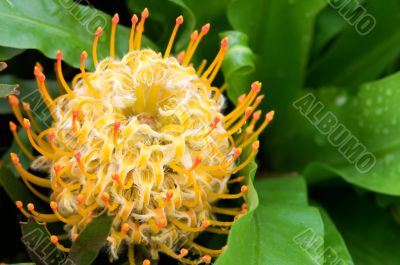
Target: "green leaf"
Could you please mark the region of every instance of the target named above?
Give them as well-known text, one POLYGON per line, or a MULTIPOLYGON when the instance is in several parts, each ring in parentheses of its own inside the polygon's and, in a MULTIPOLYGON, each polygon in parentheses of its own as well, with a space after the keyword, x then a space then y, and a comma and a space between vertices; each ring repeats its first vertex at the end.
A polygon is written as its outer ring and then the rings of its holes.
POLYGON ((112 216, 103 215, 95 219, 90 223, 86 227, 78 237, 73 243, 69 254, 69 258, 77 265, 89 265, 94 261, 98 254, 102 246, 104 245, 109 234, 113 219, 112 216))
POLYGON ((298 117, 289 122, 296 132, 274 154, 275 164, 290 165, 299 169, 309 164, 302 174, 314 182, 327 177, 339 176, 351 183, 376 192, 392 195, 400 195, 400 163, 400 143, 398 135, 400 131, 400 115, 398 104, 400 97, 400 72, 380 80, 362 85, 356 95, 351 95, 345 90, 330 88, 321 89, 310 94, 306 93, 294 102, 293 109, 298 117))
MULTIPOLYGON (((111 22, 111 17, 103 12, 87 6, 83 6, 75 3, 71 0, 57 1, 47 1, 33 0, 28 2, 14 1, 12 7, 5 1, 0 2, 0 45, 10 47, 24 49, 37 49, 44 53, 48 58, 55 58, 57 50, 61 50, 64 55, 63 60, 74 67, 79 67, 80 61, 80 55, 83 50, 91 53, 94 33, 98 26, 102 26, 104 30, 103 36, 100 39, 98 47, 99 58, 104 58, 108 56, 109 52, 109 45, 111 22), (24 32, 24 34, 15 34, 19 32, 24 32)), ((116 38, 116 50, 117 56, 121 56, 128 50, 129 34, 130 29, 122 26, 118 26, 116 38)), ((141 46, 154 48, 154 45, 145 38, 141 46)), ((89 55, 87 67, 90 69, 94 66, 89 55)))
POLYGON ((324 206, 335 223, 342 235, 351 254, 355 264, 370 265, 382 264, 387 265, 397 265, 400 258, 400 253, 398 250, 400 246, 400 226, 394 222, 389 213, 375 205, 373 198, 369 198, 358 196, 349 190, 337 190, 323 191, 318 201, 324 206))
MULTIPOLYGON (((313 86, 337 85, 340 86, 357 86, 364 82, 372 80, 379 77, 388 65, 389 65, 397 58, 400 53, 400 48, 398 44, 400 41, 400 31, 397 26, 400 22, 400 18, 398 15, 400 11, 400 3, 395 0, 386 0, 383 5, 381 0, 369 0, 364 6, 365 12, 360 14, 369 15, 376 21, 376 26, 366 35, 360 35, 356 28, 358 24, 348 28, 338 39, 328 51, 325 55, 321 57, 311 66, 308 78, 308 83, 313 86)), ((347 10, 348 3, 343 9, 347 10)), ((355 16, 354 20, 362 16, 355 16)), ((367 20, 360 20, 360 23, 367 20)))
POLYGON ((22 49, 18 49, 6 47, 0 46, 0 60, 7 60, 11 59, 16 56, 24 52, 26 50, 22 49))
POLYGON ((259 192, 259 199, 266 204, 273 203, 283 203, 299 205, 305 206, 308 205, 307 190, 306 183, 304 179, 299 177, 275 177, 270 179, 262 180, 256 180, 256 186, 257 190, 265 192, 259 192))
POLYGON ((340 15, 337 11, 329 6, 327 6, 324 10, 319 13, 316 19, 316 24, 315 35, 313 44, 312 53, 313 57, 318 56, 327 45, 338 35, 343 32, 346 27, 347 23, 340 15))
POLYGON ((248 76, 255 71, 255 56, 252 51, 248 46, 248 37, 243 33, 236 31, 229 31, 220 34, 221 39, 225 37, 229 37, 229 49, 225 55, 222 67, 223 75, 224 73, 225 80, 229 85, 227 92, 229 98, 232 102, 236 103, 238 97, 243 93, 247 93, 249 89, 246 85, 247 77, 248 76))
POLYGON ((348 250, 345 242, 343 238, 333 222, 327 212, 320 206, 319 209, 324 225, 324 244, 325 250, 324 248, 325 265, 337 264, 350 265, 354 265, 352 258, 348 250))
MULTIPOLYGON (((256 67, 257 71, 253 77, 243 76, 244 82, 239 84, 248 89, 251 81, 255 77, 264 83, 264 91, 268 91, 267 102, 263 104, 265 110, 266 106, 277 110, 277 121, 285 121, 285 110, 288 106, 296 93, 303 85, 305 77, 305 73, 314 29, 314 21, 317 14, 328 2, 323 0, 233 0, 228 8, 228 18, 235 30, 240 31, 248 35, 249 39, 250 47, 260 58, 257 62, 256 67)), ((280 129, 279 137, 282 137, 282 130, 280 129)), ((274 127, 279 128, 278 123, 275 123, 274 127)), ((234 85, 229 83, 230 86, 234 85)))
POLYGON ((304 180, 296 178, 283 178, 278 180, 274 179, 268 179, 260 182, 256 181, 256 186, 259 194, 270 194, 265 197, 260 197, 260 203, 259 207, 240 218, 236 222, 233 226, 228 239, 228 245, 227 249, 216 261, 215 265, 246 264, 252 265, 265 264, 295 265, 300 264, 323 264, 323 226, 321 218, 316 208, 307 206, 305 198, 306 193, 304 180), (288 194, 284 194, 287 186, 289 187, 288 194))
POLYGON ((40 224, 33 220, 30 220, 26 223, 21 223, 22 241, 25 245, 28 252, 31 258, 35 263, 39 265, 56 264, 63 264, 67 256, 62 252, 51 242, 50 238, 50 234, 46 228, 44 224, 40 224))

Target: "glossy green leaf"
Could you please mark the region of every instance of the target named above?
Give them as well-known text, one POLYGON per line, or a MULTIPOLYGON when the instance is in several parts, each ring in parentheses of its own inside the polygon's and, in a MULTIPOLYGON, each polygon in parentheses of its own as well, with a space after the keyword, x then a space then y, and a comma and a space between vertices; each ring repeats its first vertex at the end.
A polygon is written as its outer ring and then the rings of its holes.
POLYGON ((101 248, 105 243, 111 227, 113 218, 110 216, 103 215, 103 216, 98 217, 88 224, 84 230, 80 234, 77 239, 73 242, 69 256, 73 263, 77 265, 86 265, 90 264, 94 261, 98 254, 101 248))
POLYGON ((215 265, 246 264, 252 265, 265 264, 280 264, 284 265, 288 264, 323 264, 323 248, 324 244, 323 233, 323 226, 321 218, 317 209, 307 206, 305 197, 306 193, 304 180, 295 178, 284 178, 280 180, 270 179, 255 183, 259 194, 270 194, 267 196, 260 196, 260 206, 239 219, 233 226, 228 239, 228 248, 216 261, 215 265), (285 193, 287 185, 289 187, 286 195, 285 193))
MULTIPOLYGON (((99 26, 104 27, 104 32, 99 42, 98 50, 99 58, 103 58, 109 55, 109 40, 111 24, 111 17, 103 12, 87 6, 80 5, 71 0, 55 1, 48 1, 32 0, 28 2, 18 1, 13 1, 12 7, 5 1, 0 2, 0 45, 10 47, 22 49, 37 49, 44 53, 48 58, 55 58, 57 50, 61 50, 64 55, 63 60, 74 67, 78 67, 80 63, 80 54, 84 50, 91 54, 94 31, 99 26), (25 34, 15 34, 22 31, 25 34)), ((130 29, 120 25, 117 30, 116 43, 116 51, 118 56, 122 56, 128 49, 129 33, 130 29)), ((155 47, 145 38, 143 41, 143 47, 155 47)), ((90 55, 88 59, 87 67, 92 68, 92 63, 90 55)))
MULTIPOLYGON (((256 67, 257 71, 253 77, 243 76, 246 84, 241 84, 244 88, 242 89, 248 89, 251 81, 255 78, 263 82, 264 86, 264 93, 268 94, 267 100, 263 105, 265 110, 266 107, 276 109, 276 119, 279 123, 285 120, 285 110, 290 103, 296 92, 303 86, 314 27, 314 21, 317 14, 328 2, 322 0, 233 0, 228 8, 228 17, 234 29, 243 32, 249 36, 250 47, 260 58, 257 62, 256 67)), ((278 135, 282 138, 282 129, 278 135)), ((280 124, 276 123, 276 129, 280 124)))
POLYGON ((221 38, 228 37, 229 39, 229 48, 225 55, 222 67, 223 72, 225 80, 229 85, 227 92, 228 96, 232 102, 236 103, 237 99, 240 95, 244 93, 248 93, 249 89, 247 85, 248 78, 255 70, 255 56, 252 51, 248 46, 248 37, 243 33, 236 31, 229 31, 220 34, 221 38))
MULTIPOLYGON (((363 4, 364 11, 353 17, 352 21, 360 21, 349 27, 338 39, 329 50, 312 65, 308 77, 308 83, 313 86, 337 85, 342 86, 357 86, 364 82, 372 80, 380 76, 386 68, 397 58, 400 53, 400 48, 398 44, 400 41, 400 30, 397 26, 400 22, 400 18, 398 15, 400 11, 400 3, 395 0, 386 0, 383 5, 381 0, 370 0, 363 4), (368 21, 371 21, 370 32, 367 32, 368 28, 360 32, 359 28, 368 21), (373 27, 372 21, 375 21, 375 26, 373 27)), ((348 10, 348 4, 343 4, 343 10, 348 10)), ((350 16, 351 12, 345 18, 350 16)))
POLYGON ((18 49, 6 47, 0 46, 0 60, 8 60, 20 54, 26 50, 23 49, 18 49))
POLYGON ((274 161, 275 164, 280 163, 294 166, 298 169, 312 161, 303 174, 314 181, 324 177, 339 175, 349 182, 369 190, 392 195, 400 195, 400 170, 398 161, 400 161, 400 144, 398 135, 400 131, 400 115, 398 104, 400 97, 400 73, 361 86, 357 94, 353 96, 344 90, 332 89, 322 89, 317 92, 306 93, 295 101, 293 108, 297 113, 297 119, 291 123, 295 130, 291 141, 287 141, 275 155, 280 161, 274 161))
POLYGON ((275 178, 265 179, 266 180, 261 179, 256 181, 256 188, 260 191, 265 191, 259 193, 259 200, 266 204, 273 203, 282 203, 299 205, 304 206, 308 205, 308 200, 306 183, 304 179, 299 177, 273 177, 275 178))
POLYGON ((316 18, 316 23, 315 35, 312 49, 311 53, 313 57, 318 56, 336 36, 343 32, 347 25, 348 25, 346 21, 340 16, 339 12, 332 8, 328 5, 324 10, 320 12, 316 18))
POLYGON ((51 242, 50 238, 50 234, 46 228, 44 224, 40 224, 33 220, 29 220, 27 223, 21 223, 22 241, 25 245, 28 252, 32 260, 38 265, 59 264, 63 264, 66 260, 66 255, 62 252, 51 242))
POLYGON ((352 258, 348 250, 345 242, 343 238, 333 222, 327 212, 321 207, 319 207, 320 212, 324 225, 324 265, 338 264, 349 265, 354 265, 352 258))
POLYGON ((332 190, 323 192, 323 195, 319 197, 318 201, 324 206, 340 231, 353 258, 354 264, 371 265, 381 264, 390 265, 397 265, 400 258, 400 254, 398 250, 400 246, 400 226, 394 222, 389 212, 382 209, 375 205, 373 198, 368 198, 352 194, 350 190, 332 190))

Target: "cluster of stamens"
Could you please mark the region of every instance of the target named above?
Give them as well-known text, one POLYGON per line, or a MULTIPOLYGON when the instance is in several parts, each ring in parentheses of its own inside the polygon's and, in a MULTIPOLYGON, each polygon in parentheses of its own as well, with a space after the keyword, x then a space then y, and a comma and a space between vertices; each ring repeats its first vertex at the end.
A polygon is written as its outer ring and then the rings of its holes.
MULTIPOLYGON (((235 219, 246 213, 247 209, 245 204, 240 208, 219 208, 215 204, 219 199, 232 200, 242 198, 249 188, 243 184, 239 193, 229 194, 228 185, 245 181, 245 176, 230 177, 236 175, 252 161, 259 148, 258 136, 273 118, 273 112, 266 113, 264 121, 257 127, 257 123, 261 117, 261 110, 256 110, 264 97, 259 95, 262 84, 254 82, 249 93, 239 97, 237 106, 227 116, 221 113, 224 103, 223 92, 227 86, 215 87, 211 85, 221 67, 228 44, 228 39, 222 39, 220 50, 210 65, 204 60, 196 70, 190 62, 201 40, 209 32, 210 24, 203 26, 200 32, 194 31, 187 49, 175 57, 169 56, 179 27, 183 22, 183 16, 178 17, 169 42, 164 54, 141 48, 141 41, 145 20, 150 16, 146 8, 139 19, 134 14, 129 41, 129 52, 121 59, 115 58, 115 36, 119 19, 117 14, 112 19, 110 56, 98 62, 97 44, 104 30, 98 28, 94 37, 92 55, 95 68, 93 72, 86 71, 85 66, 88 55, 84 50, 81 55, 80 73, 72 80, 72 87, 65 81, 62 71, 62 52, 57 52, 56 75, 66 93, 53 100, 47 88, 42 66, 38 63, 34 69, 38 89, 52 116, 53 122, 51 128, 43 129, 28 104, 23 102, 23 112, 19 106, 19 100, 14 96, 9 96, 9 102, 18 121, 25 130, 29 140, 39 156, 31 154, 18 136, 16 124, 10 122, 10 129, 25 156, 32 161, 31 168, 48 174, 49 178, 37 176, 23 168, 16 153, 11 153, 11 160, 29 190, 42 200, 49 203, 52 214, 38 213, 32 203, 28 203, 25 209, 22 201, 17 201, 16 205, 24 215, 42 222, 63 222, 69 238, 74 241, 91 221, 104 213, 114 217, 107 241, 111 259, 117 259, 122 245, 128 246, 128 257, 131 264, 135 263, 134 246, 141 244, 149 250, 152 259, 157 259, 160 251, 186 264, 209 263, 225 249, 209 249, 194 242, 195 237, 202 231, 213 233, 227 234, 235 219), (244 148, 251 148, 251 154, 243 161, 239 159, 244 148), (220 221, 216 219, 219 214, 232 216, 232 221, 220 221), (51 196, 42 193, 35 186, 51 189, 51 196)), ((63 251, 69 252, 69 248, 58 242, 65 237, 53 235, 50 240, 63 251)), ((142 264, 151 264, 147 258, 142 264)))

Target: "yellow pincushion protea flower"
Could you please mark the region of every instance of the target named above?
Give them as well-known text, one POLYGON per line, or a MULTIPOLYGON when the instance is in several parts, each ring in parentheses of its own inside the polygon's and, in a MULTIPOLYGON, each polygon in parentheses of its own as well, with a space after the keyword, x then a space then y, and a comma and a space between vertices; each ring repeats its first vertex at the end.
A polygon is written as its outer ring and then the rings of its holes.
MULTIPOLYGON (((189 63, 201 40, 209 31, 209 24, 203 26, 200 32, 193 32, 188 48, 177 57, 169 56, 178 28, 183 22, 182 16, 178 17, 168 45, 164 55, 149 49, 141 49, 141 39, 145 21, 149 14, 145 8, 139 22, 137 16, 133 16, 128 53, 121 59, 115 58, 115 33, 119 19, 117 14, 112 19, 110 56, 99 62, 96 53, 98 39, 102 34, 102 28, 98 29, 95 34, 92 53, 95 69, 92 73, 85 70, 86 51, 81 54, 81 72, 73 80, 71 89, 64 79, 61 69, 62 53, 57 53, 57 77, 67 93, 53 100, 47 90, 42 67, 38 64, 34 70, 39 90, 54 120, 51 127, 43 131, 26 103, 22 104, 28 119, 24 119, 16 97, 10 96, 9 101, 19 123, 25 128, 30 142, 40 155, 33 158, 16 134, 17 126, 11 122, 10 127, 18 144, 27 157, 33 160, 31 168, 49 173, 50 179, 35 176, 22 167, 16 154, 11 154, 12 161, 29 189, 40 198, 48 202, 55 214, 43 214, 36 212, 33 204, 29 203, 26 210, 20 200, 16 204, 24 215, 45 222, 63 221, 70 237, 73 241, 91 221, 103 213, 114 217, 107 241, 111 260, 117 259, 122 245, 127 245, 129 261, 134 264, 133 247, 142 243, 150 251, 152 259, 157 259, 160 251, 184 263, 191 264, 209 263, 224 250, 211 250, 193 242, 195 236, 204 230, 215 233, 227 233, 233 222, 217 221, 216 214, 239 216, 247 210, 245 206, 241 209, 230 209, 213 206, 218 199, 238 199, 247 192, 247 187, 243 185, 239 194, 228 194, 227 184, 244 181, 243 175, 232 179, 232 175, 244 168, 256 154, 259 144, 256 138, 273 118, 273 112, 269 112, 260 126, 254 129, 262 111, 255 111, 264 96, 258 96, 262 85, 258 82, 253 83, 249 94, 240 96, 237 108, 225 116, 221 113, 224 103, 223 91, 226 87, 218 88, 211 85, 221 66, 228 44, 227 38, 222 40, 220 49, 213 62, 206 69, 206 60, 196 69, 189 63), (248 146, 252 148, 251 155, 243 161, 239 162, 241 150, 248 146), (50 198, 39 192, 34 185, 51 189, 50 198), (239 138, 234 135, 246 125, 251 116, 251 121, 239 138), (195 260, 186 258, 190 250, 198 256, 195 260)), ((68 252, 68 248, 60 244, 54 234, 51 239, 61 250, 68 252)), ((142 262, 149 265, 149 259, 142 262)))

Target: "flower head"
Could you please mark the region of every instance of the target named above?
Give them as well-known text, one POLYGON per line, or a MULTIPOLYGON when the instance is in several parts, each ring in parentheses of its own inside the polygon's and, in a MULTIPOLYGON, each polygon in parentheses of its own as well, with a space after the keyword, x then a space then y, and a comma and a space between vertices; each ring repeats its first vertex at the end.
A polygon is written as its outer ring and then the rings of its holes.
MULTIPOLYGON (((119 59, 115 57, 115 35, 119 18, 116 14, 112 19, 110 56, 99 61, 97 57, 97 43, 103 32, 99 27, 95 33, 92 54, 95 70, 91 72, 86 71, 85 65, 88 55, 84 50, 81 55, 80 73, 74 78, 70 87, 62 75, 62 52, 57 53, 57 76, 66 93, 54 99, 49 95, 42 67, 38 64, 34 71, 40 92, 54 120, 50 128, 43 130, 32 114, 29 105, 23 104, 28 119, 23 117, 17 97, 10 96, 10 104, 19 122, 25 129, 32 145, 40 155, 34 158, 16 135, 17 126, 10 122, 10 128, 24 153, 33 160, 31 167, 49 173, 49 179, 33 175, 22 167, 16 154, 11 154, 12 162, 32 192, 49 203, 55 215, 44 215, 36 212, 33 204, 27 204, 27 211, 19 200, 16 205, 24 214, 44 222, 63 221, 71 239, 75 239, 89 223, 102 213, 112 216, 113 220, 107 241, 111 259, 117 259, 122 245, 128 245, 130 260, 135 245, 142 244, 149 249, 153 259, 157 259, 160 251, 185 263, 191 264, 208 263, 223 250, 208 249, 194 242, 196 235, 204 230, 217 233, 227 233, 233 222, 224 222, 216 220, 216 214, 239 216, 246 211, 246 206, 241 209, 217 208, 214 203, 220 199, 236 199, 242 197, 248 190, 244 184, 238 194, 228 194, 228 184, 243 181, 244 177, 230 178, 251 162, 259 147, 257 137, 273 118, 273 112, 269 112, 260 126, 256 126, 261 114, 257 109, 263 97, 259 96, 261 84, 254 81, 248 94, 240 97, 236 108, 226 116, 221 113, 225 101, 222 93, 226 86, 219 88, 211 85, 221 66, 228 44, 228 39, 222 39, 220 50, 208 67, 204 61, 197 70, 191 64, 191 60, 201 40, 210 30, 210 24, 203 26, 200 32, 195 31, 186 50, 176 57, 170 55, 176 33, 184 18, 179 16, 164 55, 149 49, 141 49, 141 39, 148 13, 147 8, 142 12, 140 22, 137 16, 133 15, 128 54, 119 59), (34 188, 31 184, 51 189, 52 193, 49 199, 34 188), (251 146, 251 155, 243 161, 238 162, 242 149, 251 146), (197 260, 187 259, 189 250, 199 255, 197 260), (234 134, 246 128, 240 136, 234 134)), ((69 251, 58 242, 57 236, 53 235, 51 241, 63 250, 69 251)))

